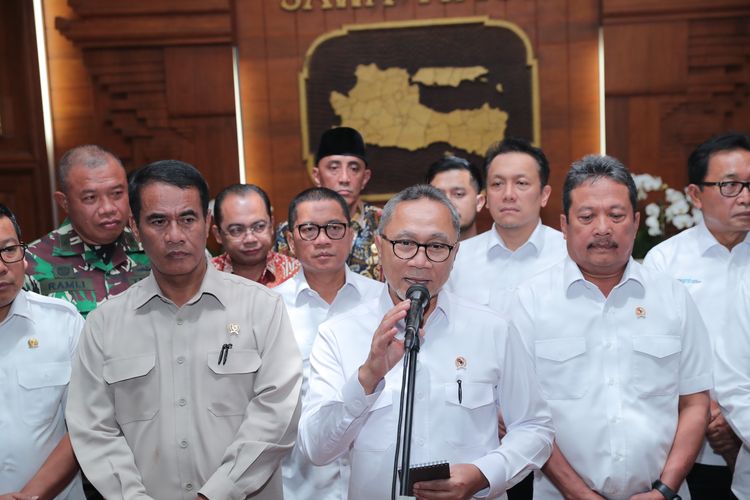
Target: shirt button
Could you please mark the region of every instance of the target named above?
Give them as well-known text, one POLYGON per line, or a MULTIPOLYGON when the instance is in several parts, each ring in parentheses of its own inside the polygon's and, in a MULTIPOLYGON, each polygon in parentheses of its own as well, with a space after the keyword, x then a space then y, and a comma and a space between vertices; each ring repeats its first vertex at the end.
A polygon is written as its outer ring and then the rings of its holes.
POLYGON ((610 420, 612 423, 616 423, 618 421, 618 417, 614 416, 613 415, 610 419, 610 420))
POLYGON ((185 406, 187 403, 185 399, 183 398, 182 398, 177 401, 177 402, 179 406, 185 406))
POLYGON ((614 386, 615 384, 615 380, 613 378, 609 378, 608 380, 608 384, 611 386, 614 386))
POLYGON ((424 399, 424 394, 422 392, 418 392, 417 395, 417 399, 421 401, 422 400, 424 399))
POLYGON ((187 483, 184 485, 185 489, 189 491, 193 489, 193 484, 191 483, 187 483))
POLYGON ((182 320, 184 319, 179 318, 178 320, 177 318, 177 322, 176 320, 177 325, 182 325, 184 321, 182 320))
POLYGON ((188 442, 186 440, 182 440, 179 444, 181 448, 187 448, 188 446, 188 442))
POLYGON ((418 438, 417 441, 416 440, 418 446, 424 446, 424 439, 420 438, 418 438))
POLYGON ((178 364, 183 364, 185 360, 186 359, 182 356, 178 356, 176 360, 178 364))

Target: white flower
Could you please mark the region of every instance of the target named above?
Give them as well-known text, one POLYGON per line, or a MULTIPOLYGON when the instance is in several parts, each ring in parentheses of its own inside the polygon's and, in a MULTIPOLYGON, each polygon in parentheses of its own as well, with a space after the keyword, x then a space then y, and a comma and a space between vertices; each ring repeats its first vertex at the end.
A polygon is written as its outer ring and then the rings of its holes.
POLYGON ((690 227, 694 225, 693 217, 688 214, 680 214, 675 216, 671 222, 677 229, 681 230, 690 227))
POLYGON ((658 216, 660 212, 660 208, 658 204, 654 203, 649 203, 644 209, 644 210, 647 216, 652 217, 658 217, 658 216))
POLYGON ((663 186, 662 178, 660 177, 653 176, 649 174, 632 174, 632 176, 638 192, 637 200, 643 200, 647 198, 647 193, 649 192, 661 190, 663 186))
POLYGON ((690 210, 690 206, 685 199, 680 200, 682 201, 678 201, 666 208, 665 213, 666 220, 671 223, 675 217, 682 215, 688 214, 690 210))
POLYGON ((665 192, 665 198, 667 202, 671 204, 686 200, 685 199, 685 195, 681 192, 677 190, 671 188, 667 188, 665 192))
POLYGON ((649 216, 645 219, 645 223, 648 229, 648 234, 652 236, 657 236, 662 234, 659 221, 657 216, 651 215, 653 216, 649 216))

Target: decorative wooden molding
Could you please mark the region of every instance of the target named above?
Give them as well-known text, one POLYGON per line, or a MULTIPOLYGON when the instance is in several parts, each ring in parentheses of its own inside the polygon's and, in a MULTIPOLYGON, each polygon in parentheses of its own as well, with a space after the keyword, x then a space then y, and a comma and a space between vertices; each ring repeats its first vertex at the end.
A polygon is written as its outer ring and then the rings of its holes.
POLYGON ((68 0, 68 3, 79 17, 72 19, 58 17, 54 20, 56 29, 75 44, 83 48, 186 45, 205 44, 232 44, 234 39, 230 0, 159 0, 130 0, 126 2, 106 2, 87 0, 68 0))

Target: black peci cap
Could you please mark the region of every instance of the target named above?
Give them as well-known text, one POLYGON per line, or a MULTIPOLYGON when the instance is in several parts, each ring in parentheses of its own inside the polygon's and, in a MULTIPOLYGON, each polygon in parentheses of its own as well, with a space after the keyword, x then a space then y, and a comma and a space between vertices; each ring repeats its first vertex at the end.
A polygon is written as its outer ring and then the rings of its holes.
POLYGON ((366 154, 364 141, 360 133, 355 129, 348 127, 337 127, 325 131, 321 136, 315 160, 316 166, 323 157, 334 155, 341 155, 354 156, 363 160, 367 166, 368 161, 366 154))

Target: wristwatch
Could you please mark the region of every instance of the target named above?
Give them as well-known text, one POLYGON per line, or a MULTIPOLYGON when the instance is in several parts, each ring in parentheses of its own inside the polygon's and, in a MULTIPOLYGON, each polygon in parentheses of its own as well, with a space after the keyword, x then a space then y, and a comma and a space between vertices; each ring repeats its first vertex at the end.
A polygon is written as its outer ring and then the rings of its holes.
POLYGON ((666 500, 682 500, 682 498, 673 490, 665 484, 658 479, 652 483, 652 489, 656 490, 662 494, 666 500))

